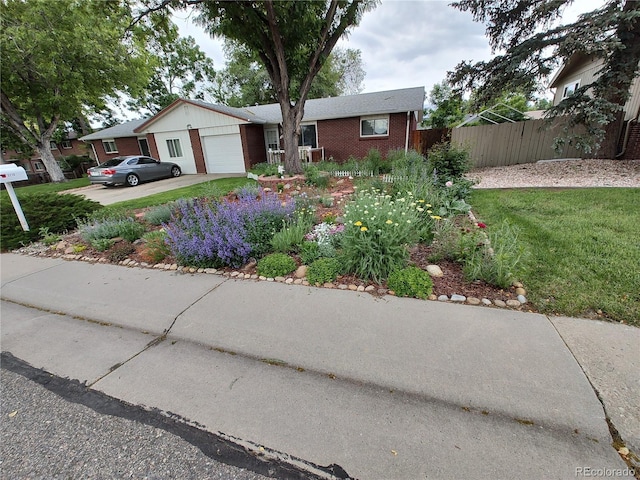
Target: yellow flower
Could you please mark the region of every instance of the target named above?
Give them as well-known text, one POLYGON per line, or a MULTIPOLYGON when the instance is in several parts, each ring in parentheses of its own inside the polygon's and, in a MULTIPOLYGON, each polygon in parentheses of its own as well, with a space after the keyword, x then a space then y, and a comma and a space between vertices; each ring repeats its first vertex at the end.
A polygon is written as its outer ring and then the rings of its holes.
POLYGON ((436 215, 432 215, 431 218, 437 220, 439 220, 443 217, 436 215))
POLYGON ((425 203, 425 200, 421 199, 417 201, 420 203, 425 203))
POLYGON ((423 212, 424 210, 423 208, 419 207, 417 209, 418 212, 423 212))
POLYGON ((365 232, 369 229, 365 226, 363 226, 359 229, 363 232, 365 232))
POLYGON ((353 224, 356 226, 361 226, 362 224, 362 222, 361 221, 357 221, 353 224))
POLYGON ((388 220, 384 223, 388 224, 392 224, 393 223, 392 220, 388 219, 390 220, 388 220))
POLYGON ((430 204, 425 204, 425 206, 429 208, 433 206, 430 204))

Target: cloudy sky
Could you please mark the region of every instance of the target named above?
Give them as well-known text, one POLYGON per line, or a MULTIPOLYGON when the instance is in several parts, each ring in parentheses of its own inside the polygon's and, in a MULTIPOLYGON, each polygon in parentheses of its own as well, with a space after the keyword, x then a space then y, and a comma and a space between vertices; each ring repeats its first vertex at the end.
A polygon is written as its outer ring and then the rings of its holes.
MULTIPOLYGON (((434 0, 384 0, 376 9, 365 14, 359 26, 352 30, 348 38, 339 40, 339 46, 361 50, 366 76, 364 82, 364 92, 371 92, 419 86, 424 86, 427 94, 436 83, 445 79, 448 70, 453 70, 458 63, 464 60, 479 61, 491 58, 491 51, 484 33, 484 25, 473 22, 471 15, 449 6, 450 1, 434 0)), ((190 22, 185 12, 177 14, 174 18, 182 36, 190 35, 213 60, 216 69, 222 69, 225 63, 221 39, 212 39, 199 27, 190 22)), ((602 4, 604 0, 577 0, 565 13, 565 21, 571 21, 580 13, 592 10, 602 4)))

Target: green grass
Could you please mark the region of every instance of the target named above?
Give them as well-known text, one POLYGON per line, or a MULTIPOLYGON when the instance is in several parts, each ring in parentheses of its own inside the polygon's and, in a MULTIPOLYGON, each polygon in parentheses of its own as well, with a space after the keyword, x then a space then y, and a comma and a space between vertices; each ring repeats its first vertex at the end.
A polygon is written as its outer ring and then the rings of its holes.
POLYGON ((177 189, 152 195, 146 197, 115 203, 104 207, 111 210, 130 209, 138 209, 163 204, 180 199, 186 199, 206 196, 211 197, 217 197, 228 194, 236 188, 248 184, 255 184, 255 181, 244 177, 232 177, 219 179, 184 187, 177 189))
POLYGON ((640 326, 640 189, 622 188, 591 188, 587 189, 570 189, 474 190, 470 202, 477 217, 491 227, 506 219, 521 228, 520 239, 529 253, 521 280, 528 292, 527 298, 543 313, 582 317, 595 317, 599 310, 608 319, 640 326))
MULTIPOLYGON (((38 193, 56 192, 83 187, 90 185, 88 177, 84 177, 78 179, 68 180, 67 182, 55 183, 49 183, 19 187, 19 182, 13 185, 18 199, 22 195, 38 193)), ((5 195, 8 200, 8 194, 4 189, 2 192, 3 197, 2 198, 4 201, 5 195)))

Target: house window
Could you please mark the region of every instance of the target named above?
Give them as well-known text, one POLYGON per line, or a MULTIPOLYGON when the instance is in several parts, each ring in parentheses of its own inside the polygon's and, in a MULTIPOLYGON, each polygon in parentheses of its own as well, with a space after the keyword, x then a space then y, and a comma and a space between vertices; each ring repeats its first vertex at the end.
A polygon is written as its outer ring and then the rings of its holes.
POLYGON ((301 133, 299 137, 299 146, 305 146, 313 148, 317 148, 316 124, 309 124, 307 125, 301 125, 301 133))
POLYGON ((378 136, 388 136, 389 120, 388 116, 384 116, 380 117, 361 118, 361 130, 360 135, 361 137, 378 136))
POLYGON ((169 153, 170 158, 182 157, 183 155, 179 139, 168 139, 166 140, 169 153))
POLYGON ((273 150, 279 150, 279 141, 278 130, 276 129, 268 129, 270 130, 266 130, 265 134, 266 136, 267 148, 273 150))
POLYGON ((566 85, 565 85, 562 98, 564 99, 573 95, 575 92, 580 86, 580 80, 579 80, 566 85))
POLYGON ((111 139, 107 140, 102 141, 105 153, 109 154, 112 153, 116 153, 118 152, 115 140, 111 139))
POLYGON ((63 140, 61 143, 63 149, 71 149, 72 147, 71 141, 69 140, 63 140))
POLYGON ((58 149, 58 148, 55 142, 51 141, 50 144, 50 148, 51 150, 58 149))
POLYGON ((45 170, 44 165, 40 162, 36 161, 35 163, 34 161, 34 167, 36 172, 44 171, 45 170))
POLYGON ((26 172, 32 172, 30 163, 26 162, 22 164, 22 165, 26 172))

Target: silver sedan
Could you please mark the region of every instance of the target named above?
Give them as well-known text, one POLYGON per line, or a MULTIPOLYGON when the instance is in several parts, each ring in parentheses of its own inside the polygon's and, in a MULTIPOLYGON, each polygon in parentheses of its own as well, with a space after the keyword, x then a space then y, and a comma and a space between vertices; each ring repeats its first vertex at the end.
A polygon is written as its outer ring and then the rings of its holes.
POLYGON ((156 180, 164 178, 177 177, 181 175, 181 168, 176 164, 168 162, 162 162, 153 158, 139 155, 137 156, 123 156, 113 158, 95 167, 89 168, 87 171, 91 184, 102 184, 106 186, 113 186, 119 184, 124 184, 128 186, 135 186, 142 182, 156 180))

